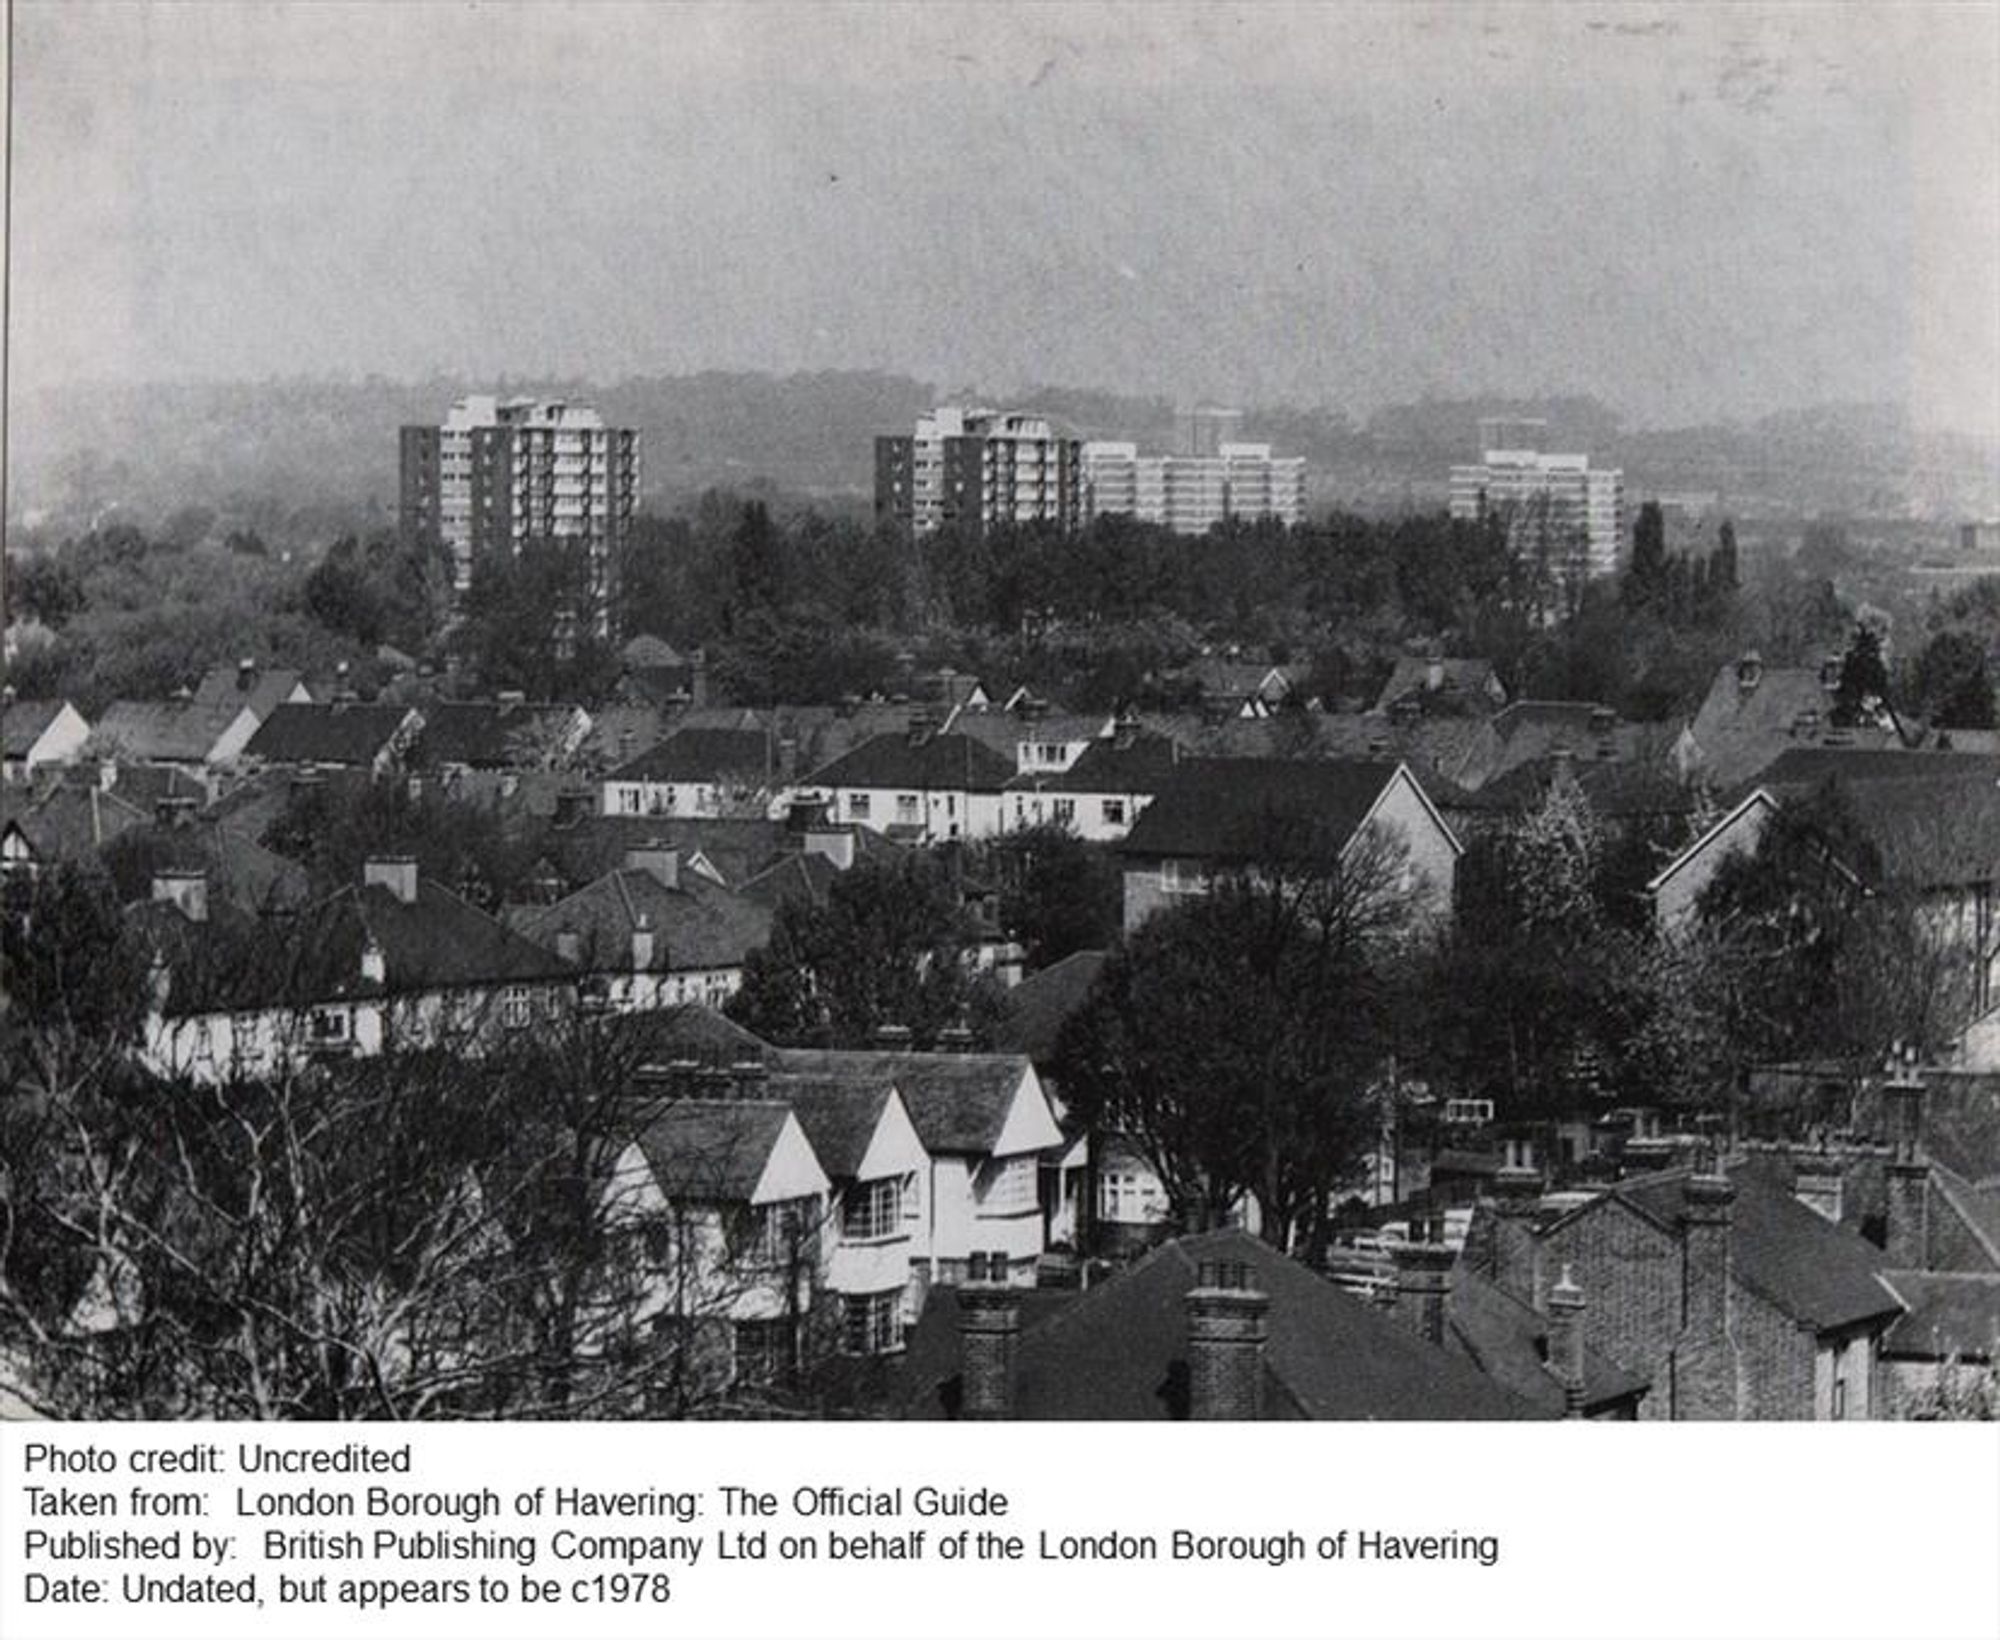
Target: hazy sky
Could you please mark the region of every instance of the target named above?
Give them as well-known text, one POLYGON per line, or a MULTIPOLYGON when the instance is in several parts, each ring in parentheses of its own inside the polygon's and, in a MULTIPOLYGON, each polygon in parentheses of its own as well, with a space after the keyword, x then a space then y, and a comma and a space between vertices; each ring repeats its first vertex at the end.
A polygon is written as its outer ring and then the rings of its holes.
POLYGON ((1931 424, 2000 434, 2000 8, 1993 4, 1788 6, 1482 5, 605 5, 92 6, 24 0, 15 11, 11 373, 16 384, 302 373, 618 375, 659 371, 878 367, 1001 393, 1041 381, 1249 401, 1370 406, 1427 393, 1591 391, 1642 423, 1680 422, 1830 400, 1901 400, 1931 424))

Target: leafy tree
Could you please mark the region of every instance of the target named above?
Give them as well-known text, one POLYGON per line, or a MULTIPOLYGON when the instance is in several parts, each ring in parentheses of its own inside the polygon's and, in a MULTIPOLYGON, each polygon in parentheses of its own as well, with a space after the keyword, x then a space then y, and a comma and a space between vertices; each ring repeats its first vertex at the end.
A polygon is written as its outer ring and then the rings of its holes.
POLYGON ((530 541, 517 554, 492 553, 478 562, 453 643, 487 690, 518 689, 532 699, 600 699, 617 676, 616 654, 594 631, 594 599, 587 553, 560 541, 530 541))
POLYGON ((944 856, 913 853, 888 860, 864 860, 831 881, 824 905, 799 897, 779 905, 768 944, 747 959, 742 986, 726 1006, 730 1017, 771 1041, 794 1046, 868 1046, 884 1026, 903 1026, 922 1045, 948 1029, 965 1025, 979 1037, 990 1027, 998 1007, 997 987, 968 962, 975 933, 962 902, 952 862, 944 856))
POLYGON ((1103 845, 1085 841, 1063 826, 1047 825, 1012 833, 985 846, 974 858, 973 870, 990 873, 999 880, 1001 921, 1008 935, 1023 945, 1029 969, 1040 969, 1080 950, 1107 948, 1117 940, 1122 912, 1122 879, 1115 856, 1103 845))
POLYGON ((1947 629, 1936 632, 1916 659, 1911 682, 1916 703, 1936 727, 1947 729, 1990 729, 1996 726, 1994 698, 1985 645, 1969 631, 1947 629))
POLYGON ((1818 1058, 1873 1065, 1897 1041, 1937 1051, 1953 1019, 1962 1017, 1964 966, 1945 929, 1924 914, 1916 892, 1888 876, 1882 856, 1844 786, 1832 780, 1806 801, 1786 806, 1768 821, 1755 850, 1730 858, 1717 872, 1698 902, 1699 940, 1694 967, 1703 975, 1710 1010, 1723 1020, 1740 1064, 1818 1058))
POLYGON ((6 567, 11 619, 25 618, 37 621, 58 632, 89 605, 82 577, 63 557, 44 554, 21 555, 6 567))
POLYGON ((1215 882, 1209 894, 1152 917, 1107 964, 1084 1007, 1065 1024, 1057 1050, 1060 1079, 1073 1113, 1093 1130, 1121 1132, 1141 1150, 1161 1178, 1179 1222, 1196 1228, 1215 1223, 1247 1194, 1257 1200, 1265 1236, 1278 1245, 1324 1246, 1334 1194, 1351 1175, 1378 1123, 1374 1088, 1395 1045, 1414 924, 1399 847, 1371 838, 1349 851, 1264 848, 1258 868, 1215 882))
POLYGON ((1621 591, 1622 600, 1632 609, 1659 608, 1668 602, 1669 565, 1666 553, 1664 513, 1658 502, 1650 500, 1641 505, 1634 523, 1632 553, 1621 591))
POLYGON ((1872 626, 1862 623, 1855 626, 1842 662, 1831 718, 1835 726, 1852 727, 1872 721, 1875 708, 1887 701, 1890 693, 1890 683, 1880 635, 1872 626))

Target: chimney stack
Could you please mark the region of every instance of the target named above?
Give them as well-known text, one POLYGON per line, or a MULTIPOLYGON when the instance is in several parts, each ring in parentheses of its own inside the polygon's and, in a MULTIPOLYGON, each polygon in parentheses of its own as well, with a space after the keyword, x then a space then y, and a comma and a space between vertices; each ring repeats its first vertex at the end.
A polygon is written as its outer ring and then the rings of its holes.
POLYGON ((1532 1299, 1537 1285, 1534 1235, 1542 1188, 1539 1174, 1528 1168, 1504 1167, 1494 1176, 1483 1271, 1494 1284, 1518 1297, 1532 1299))
POLYGON ((237 670, 237 686, 239 691, 248 692, 254 687, 257 671, 257 663, 253 657, 245 657, 239 660, 237 670))
POLYGON ((631 933, 630 950, 632 972, 643 973, 652 971, 656 956, 656 934, 648 914, 640 911, 631 933))
POLYGON ((1008 1261, 1005 1252, 973 1253, 968 1260, 968 1280, 957 1290, 962 1382, 961 1416, 968 1420, 1000 1420, 1013 1416, 1013 1381, 1020 1306, 1019 1292, 1008 1282, 1008 1261))
POLYGON ((624 864, 626 869, 645 872, 662 886, 670 890, 678 889, 679 864, 677 847, 659 839, 653 839, 642 845, 629 848, 626 852, 624 864))
POLYGON ((763 1099, 767 1091, 768 1068, 762 1059, 751 1055, 741 1055, 730 1066, 730 1074, 738 1098, 746 1100, 763 1099))
POLYGON ((1548 1307, 1548 1366, 1563 1386, 1566 1418, 1577 1419, 1584 1417, 1584 1358, 1583 1325, 1585 1300, 1581 1290, 1575 1283, 1569 1266, 1564 1265, 1559 1281, 1550 1293, 1548 1307))
POLYGON ((812 825, 804 832, 802 838, 802 852, 808 856, 817 855, 827 859, 839 870, 846 871, 854 865, 856 851, 854 834, 846 828, 823 825, 812 825))
POLYGON ((873 1045, 877 1050, 899 1052, 909 1051, 914 1040, 909 1026, 891 1023, 879 1024, 874 1033, 873 1045))
POLYGON ((203 924, 208 920, 208 900, 206 874, 202 871, 174 869, 157 871, 152 880, 151 897, 154 901, 170 901, 190 923, 203 924))
POLYGON ((1892 1155, 1884 1170, 1886 1205, 1886 1257, 1892 1267, 1907 1270, 1923 1270, 1929 1267, 1929 1167, 1921 1145, 1923 1084, 1912 1072, 1904 1071, 1883 1086, 1883 1101, 1892 1155))
POLYGON ((1679 1421, 1733 1419, 1742 1414, 1744 1397, 1741 1359, 1732 1333, 1732 1237, 1734 1185, 1722 1174, 1696 1173, 1683 1185, 1683 1325, 1670 1357, 1671 1417, 1679 1421))
POLYGON ((381 946, 371 934, 363 945, 360 956, 360 975, 365 984, 386 985, 386 954, 381 946))
POLYGON ((1844 1167, 1840 1159, 1823 1152, 1798 1154, 1794 1159, 1794 1193, 1801 1203, 1833 1224, 1841 1223, 1844 1201, 1844 1167))
POLYGON ((1446 1308, 1451 1272, 1457 1257, 1452 1249, 1435 1240, 1395 1244, 1391 1250, 1395 1271, 1396 1315, 1429 1342, 1442 1347, 1446 1333, 1446 1308))
POLYGON ((1185 1295, 1190 1398, 1188 1415, 1195 1421, 1254 1420, 1263 1415, 1263 1353, 1268 1334, 1269 1296, 1251 1287, 1247 1265, 1206 1261, 1198 1265, 1196 1286, 1185 1295))
POLYGON ((363 885, 385 887, 401 904, 414 905, 418 896, 418 872, 415 858, 405 855, 392 856, 371 856, 363 864, 363 885))

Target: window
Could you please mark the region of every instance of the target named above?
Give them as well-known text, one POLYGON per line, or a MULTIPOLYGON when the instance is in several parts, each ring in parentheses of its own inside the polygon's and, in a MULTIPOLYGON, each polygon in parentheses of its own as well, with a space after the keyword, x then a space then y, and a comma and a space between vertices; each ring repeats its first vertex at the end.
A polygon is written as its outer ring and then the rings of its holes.
POLYGON ((244 1012, 233 1015, 231 1023, 231 1042, 237 1062, 243 1069, 255 1069, 262 1065, 263 1051, 260 1015, 253 1012, 244 1012))
POLYGON ((1055 824, 1066 828, 1074 825, 1075 811, 1075 800, 1068 798, 1057 798, 1052 801, 1052 817, 1055 824))
POLYGON ((915 822, 918 817, 918 798, 912 794, 899 794, 896 799, 896 817, 899 822, 908 823, 915 822))
POLYGON ((343 1042, 349 1038, 350 1020, 346 1010, 338 1008, 315 1008, 312 1014, 310 1024, 311 1039, 316 1043, 343 1042))
POLYGON ((984 1165, 980 1203, 982 1211, 1007 1215, 1039 1207, 1038 1188, 1039 1163, 1033 1155, 992 1159, 984 1165))
POLYGON ((798 1360, 798 1329, 791 1317, 736 1322, 734 1332, 735 1377, 739 1383, 770 1383, 796 1368, 798 1360))
POLYGON ((1206 885, 1204 874, 1195 862, 1170 859, 1162 862, 1160 870, 1160 886, 1163 893, 1200 893, 1205 891, 1206 885))
POLYGON ((807 1223, 800 1201, 788 1200, 752 1207, 747 1205, 732 1210, 726 1220, 725 1231, 730 1260, 740 1266, 756 1268, 778 1268, 788 1263, 798 1249, 807 1223))
POLYGON ((870 817, 870 797, 864 793, 851 793, 848 798, 848 811, 850 818, 861 821, 870 817))
POLYGON ((846 1353, 859 1355, 880 1354, 900 1350, 903 1343, 901 1306, 902 1294, 899 1288, 879 1293, 846 1296, 843 1301, 842 1344, 846 1353))
POLYGON ((1126 806, 1123 799, 1107 799, 1102 802, 1102 822, 1107 825, 1123 825, 1125 821, 1126 806))
POLYGON ((905 1179, 890 1178, 857 1183, 844 1197, 842 1211, 842 1235, 849 1241, 864 1241, 890 1237, 901 1232, 905 1179))
POLYGON ((642 802, 642 792, 636 787, 619 787, 618 794, 620 812, 627 815, 637 815, 641 812, 642 802))
POLYGON ((501 996, 501 1020, 504 1028, 511 1030, 523 1029, 531 1023, 532 1014, 530 994, 526 987, 515 986, 504 989, 501 996))

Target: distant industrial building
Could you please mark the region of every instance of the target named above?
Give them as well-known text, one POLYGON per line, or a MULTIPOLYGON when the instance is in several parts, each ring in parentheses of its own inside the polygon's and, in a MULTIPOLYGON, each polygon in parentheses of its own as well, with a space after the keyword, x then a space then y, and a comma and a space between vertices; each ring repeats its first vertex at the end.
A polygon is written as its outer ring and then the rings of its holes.
POLYGON ((563 401, 474 395, 455 402, 442 425, 405 425, 401 430, 400 521, 405 540, 428 545, 446 565, 452 604, 461 603, 473 584, 480 558, 494 552, 518 554, 529 541, 552 541, 588 555, 593 624, 601 637, 610 635, 617 603, 617 554, 629 531, 639 483, 639 439, 636 430, 610 427, 590 406, 563 401))
POLYGON ((1620 469, 1591 468, 1588 455, 1550 453, 1541 448, 1548 434, 1545 421, 1497 418, 1480 421, 1482 461, 1453 466, 1450 477, 1450 512, 1455 519, 1473 520, 1497 514, 1508 517, 1519 539, 1546 523, 1552 540, 1574 555, 1562 569, 1574 579, 1608 576, 1617 571, 1623 525, 1623 475, 1620 469))
POLYGON ((1067 532, 1076 529, 1083 518, 1080 441, 1059 435, 1047 419, 1033 414, 979 408, 941 407, 917 421, 913 435, 877 437, 876 446, 876 511, 878 520, 920 537, 948 528, 977 534, 1004 525, 1047 523, 1067 532))
POLYGON ((1208 454, 1144 455, 1130 442, 1091 442, 1082 447, 1087 516, 1123 514, 1185 534, 1203 534, 1215 525, 1233 519, 1274 518, 1291 526, 1303 521, 1305 505, 1305 465, 1302 458, 1274 458, 1270 444, 1223 442, 1208 454))

